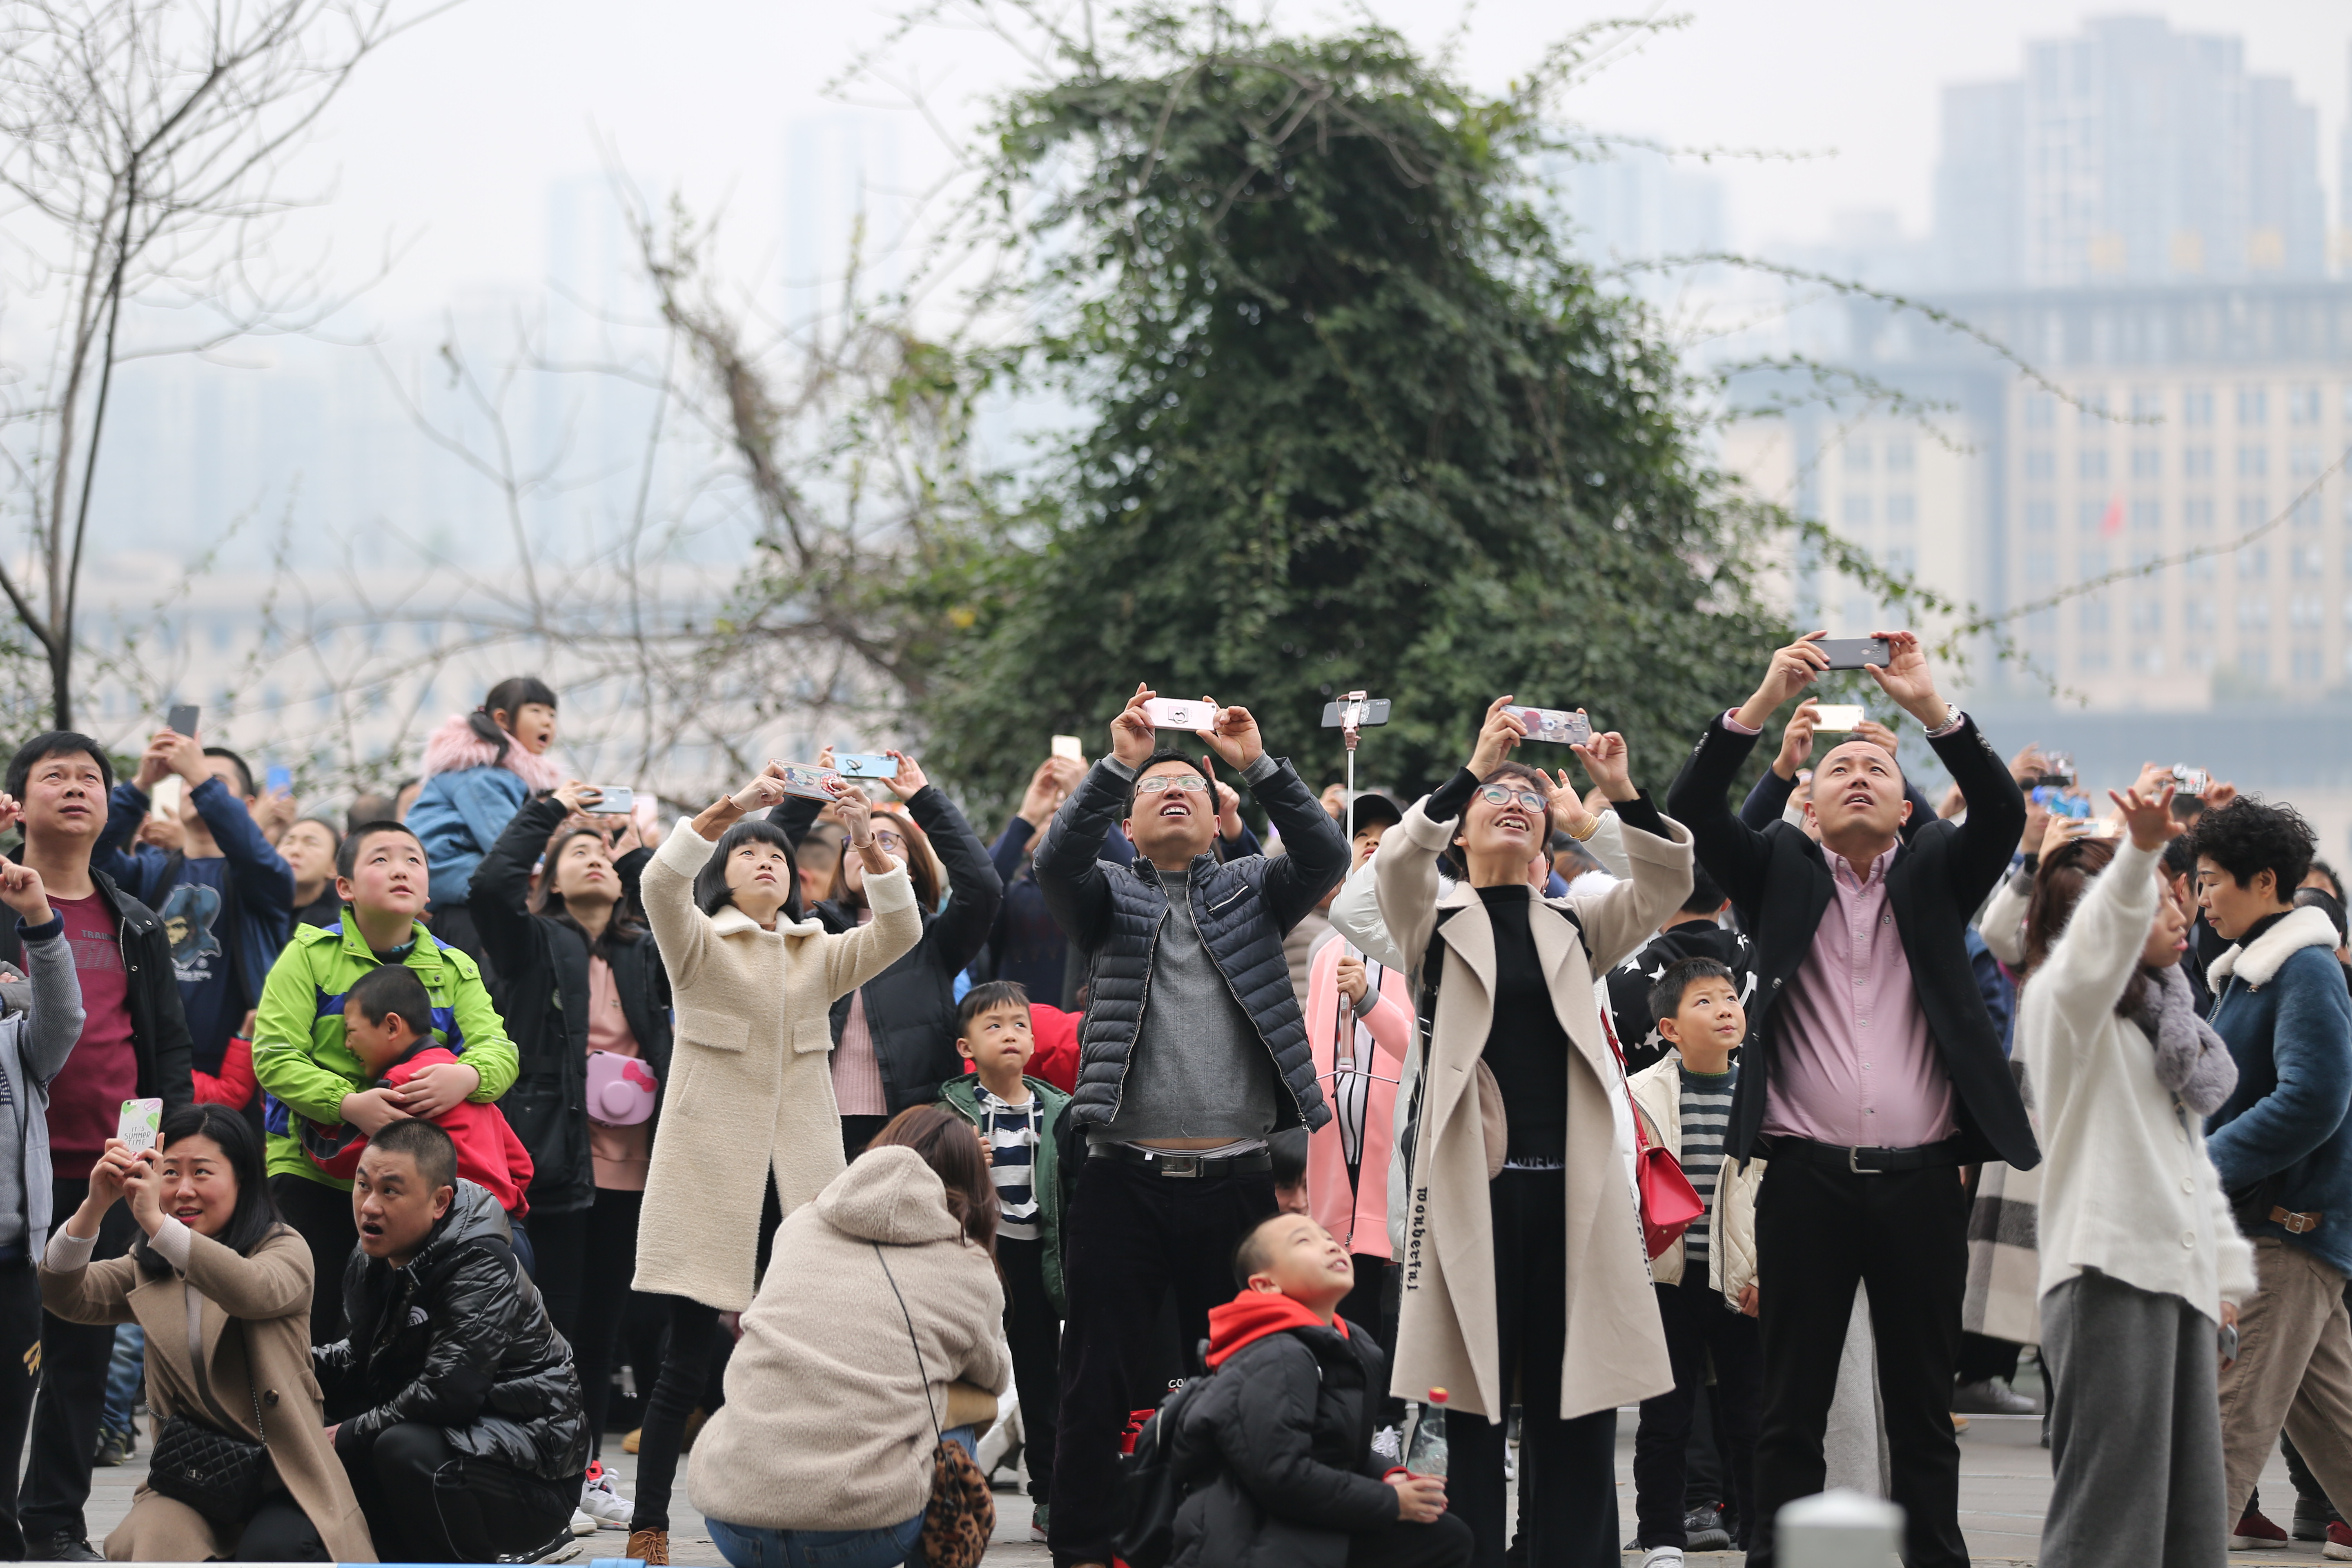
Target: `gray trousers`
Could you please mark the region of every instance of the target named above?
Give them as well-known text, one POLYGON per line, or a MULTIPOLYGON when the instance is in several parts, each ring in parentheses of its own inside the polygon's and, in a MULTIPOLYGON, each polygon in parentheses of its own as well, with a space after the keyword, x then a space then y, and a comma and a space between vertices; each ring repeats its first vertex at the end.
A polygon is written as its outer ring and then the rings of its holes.
POLYGON ((2218 1325, 2177 1295, 2149 1293, 2094 1271, 2060 1284, 2041 1300, 2042 1356, 2051 1375, 2051 1441, 2054 1481, 2038 1560, 2048 1568, 2214 1568, 2227 1560, 2228 1513, 2218 1393, 2218 1325))

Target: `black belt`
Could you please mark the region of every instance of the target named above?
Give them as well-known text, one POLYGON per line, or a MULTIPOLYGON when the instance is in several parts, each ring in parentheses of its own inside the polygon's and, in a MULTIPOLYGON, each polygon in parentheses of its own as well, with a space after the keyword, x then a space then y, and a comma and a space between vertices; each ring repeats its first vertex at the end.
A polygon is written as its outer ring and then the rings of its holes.
POLYGON ((1208 1179, 1239 1175, 1270 1173, 1273 1168, 1270 1152, 1264 1150, 1232 1155, 1206 1157, 1200 1153, 1159 1150, 1149 1150, 1124 1143, 1097 1143, 1090 1146, 1089 1158, 1108 1159, 1137 1165, 1162 1177, 1208 1179))
POLYGON ((1773 1135, 1764 1140, 1761 1151, 1769 1161, 1785 1160, 1862 1175, 1897 1173, 1965 1163, 1960 1138, 1956 1137, 1933 1144, 1898 1148, 1834 1145, 1790 1135, 1773 1135))

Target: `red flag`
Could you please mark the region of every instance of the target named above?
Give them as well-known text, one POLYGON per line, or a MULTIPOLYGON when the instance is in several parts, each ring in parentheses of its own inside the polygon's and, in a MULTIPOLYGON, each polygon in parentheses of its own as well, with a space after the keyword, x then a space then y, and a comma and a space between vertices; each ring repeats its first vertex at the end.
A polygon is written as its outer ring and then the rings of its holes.
POLYGON ((2103 537, 2113 537, 2123 531, 2125 521, 2125 502, 2119 495, 2112 498, 2101 520, 2100 531, 2103 537))

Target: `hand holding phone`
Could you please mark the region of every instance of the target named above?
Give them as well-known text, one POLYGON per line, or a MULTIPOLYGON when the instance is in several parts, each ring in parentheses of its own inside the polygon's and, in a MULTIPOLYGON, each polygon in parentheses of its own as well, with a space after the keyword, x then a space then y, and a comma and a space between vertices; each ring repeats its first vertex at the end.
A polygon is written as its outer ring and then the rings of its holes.
POLYGON ((169 729, 181 736, 193 737, 198 733, 200 706, 193 704, 173 705, 168 710, 166 724, 169 729))
POLYGON ((888 779, 898 772, 896 761, 887 753, 853 753, 836 754, 832 760, 834 767, 845 777, 869 779, 888 779))
POLYGON ((1202 732, 1213 731, 1221 708, 1212 700, 1192 700, 1152 698, 1142 704, 1145 716, 1156 729, 1170 729, 1202 732))
POLYGON ((635 792, 630 786, 589 785, 598 797, 592 802, 583 802, 582 809, 592 815, 629 815, 635 810, 635 792))
POLYGON ((1814 729, 1823 732, 1852 732, 1862 723, 1865 717, 1865 708, 1860 704, 1815 704, 1814 729))
POLYGON ((128 1099, 121 1102, 116 1137, 133 1154, 154 1148, 158 1140, 163 1102, 160 1098, 128 1099))
POLYGON ((1831 670, 1851 670, 1874 667, 1886 669, 1893 658, 1889 638, 1874 637, 1822 638, 1815 645, 1829 658, 1824 668, 1831 670))
POLYGON ((1055 758, 1065 758, 1084 763, 1082 742, 1079 736, 1057 734, 1052 737, 1050 755, 1055 758))
POLYGON ((1588 717, 1582 710, 1559 710, 1528 707, 1517 707, 1508 710, 1520 720, 1527 740, 1575 746, 1590 743, 1592 733, 1588 717))
POLYGON ((778 780, 782 795, 830 803, 837 798, 826 781, 841 779, 842 774, 835 770, 807 763, 771 762, 766 776, 778 780))

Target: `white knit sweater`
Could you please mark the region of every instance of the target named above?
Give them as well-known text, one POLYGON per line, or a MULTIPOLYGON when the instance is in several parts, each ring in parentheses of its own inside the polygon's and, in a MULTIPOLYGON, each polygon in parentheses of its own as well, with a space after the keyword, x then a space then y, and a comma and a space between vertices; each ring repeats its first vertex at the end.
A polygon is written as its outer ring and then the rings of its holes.
POLYGON ((2254 1289, 2251 1248, 2237 1232, 2217 1173, 2205 1151, 2201 1121, 2156 1079, 2154 1047, 2141 1028, 2114 1010, 2139 961, 2157 909, 2156 853, 2126 840, 2107 870, 2091 882, 2057 944, 2022 988, 2016 1039, 2040 1112, 2045 1163, 2039 1213, 2040 1289, 2042 1293, 2090 1268, 2150 1293, 2177 1295, 2218 1322, 2221 1302, 2240 1302, 2254 1289))

